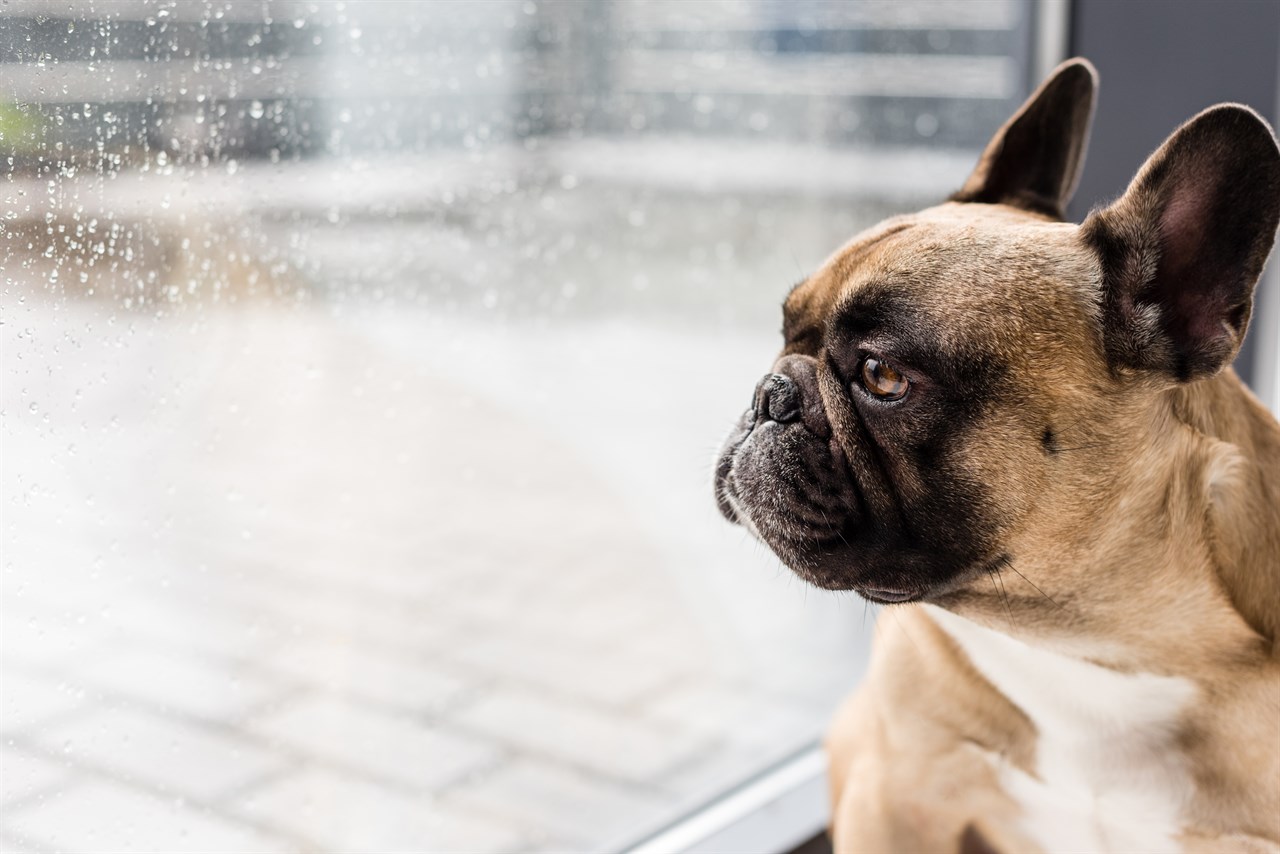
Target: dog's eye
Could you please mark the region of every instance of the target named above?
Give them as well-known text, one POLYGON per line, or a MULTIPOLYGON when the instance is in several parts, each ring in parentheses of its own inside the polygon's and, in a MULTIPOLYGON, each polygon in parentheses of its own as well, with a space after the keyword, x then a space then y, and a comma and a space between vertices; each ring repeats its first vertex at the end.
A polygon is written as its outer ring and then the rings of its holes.
POLYGON ((887 363, 874 357, 867 357, 862 363, 860 370, 861 382, 868 392, 882 400, 893 401, 901 399, 908 391, 910 384, 907 378, 887 363))

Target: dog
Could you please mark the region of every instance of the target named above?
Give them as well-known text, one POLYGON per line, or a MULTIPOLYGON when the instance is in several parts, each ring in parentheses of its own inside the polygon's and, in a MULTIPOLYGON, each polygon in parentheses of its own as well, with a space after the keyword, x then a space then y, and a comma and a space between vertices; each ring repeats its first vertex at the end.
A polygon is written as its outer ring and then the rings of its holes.
POLYGON ((1280 152, 1270 126, 1248 107, 1226 104, 1207 109, 1173 132, 1114 203, 1095 210, 1079 225, 1062 221, 1084 159, 1098 77, 1086 60, 1062 64, 995 135, 959 192, 939 206, 888 220, 854 237, 790 292, 783 306, 783 349, 717 458, 714 493, 722 513, 760 539, 801 578, 823 589, 851 590, 882 606, 867 677, 837 714, 827 738, 834 847, 837 852, 1280 851, 1280 426, 1230 368, 1249 323, 1254 288, 1273 244, 1280 215, 1280 152))

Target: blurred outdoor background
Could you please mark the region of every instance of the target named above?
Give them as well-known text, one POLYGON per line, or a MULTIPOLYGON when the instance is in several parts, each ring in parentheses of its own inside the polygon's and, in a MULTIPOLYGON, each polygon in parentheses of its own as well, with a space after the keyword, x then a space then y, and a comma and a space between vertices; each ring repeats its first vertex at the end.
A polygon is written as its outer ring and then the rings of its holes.
POLYGON ((714 509, 710 480, 712 455, 778 348, 779 300, 853 232, 891 213, 936 203, 959 186, 986 140, 1032 83, 1032 4, 1023 0, 448 2, 188 2, 9 0, 0 9, 3 495, 0 847, 6 851, 591 850, 623 847, 814 743, 837 701, 858 682, 873 614, 859 599, 809 591, 714 509))

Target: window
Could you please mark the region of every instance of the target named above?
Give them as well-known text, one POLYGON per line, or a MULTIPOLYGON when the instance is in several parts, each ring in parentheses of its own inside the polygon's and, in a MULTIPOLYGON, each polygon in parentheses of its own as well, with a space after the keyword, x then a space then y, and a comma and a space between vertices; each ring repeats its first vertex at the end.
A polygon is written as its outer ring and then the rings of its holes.
POLYGON ((813 745, 836 703, 859 679, 872 615, 859 600, 808 591, 765 551, 719 519, 710 492, 710 459, 777 347, 780 296, 854 231, 891 213, 933 203, 958 187, 984 141, 1027 91, 1031 22, 1027 2, 423 2, 10 2, 0 10, 0 128, 5 144, 3 383, 3 842, 20 848, 122 850, 481 850, 623 848, 813 745))

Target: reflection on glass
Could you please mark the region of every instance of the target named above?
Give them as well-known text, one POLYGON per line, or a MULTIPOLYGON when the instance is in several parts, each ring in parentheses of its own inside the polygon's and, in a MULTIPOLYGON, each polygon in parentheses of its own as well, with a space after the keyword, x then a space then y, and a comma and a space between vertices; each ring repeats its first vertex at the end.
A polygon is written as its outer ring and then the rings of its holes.
POLYGON ((1022 90, 1027 10, 1021 2, 360 2, 10 2, 0 9, 0 125, 6 162, 3 220, 3 804, 0 841, 37 850, 511 850, 619 847, 814 740, 835 703, 858 679, 871 615, 860 601, 806 590, 763 549, 717 518, 709 472, 716 445, 777 345, 778 304, 786 289, 865 223, 945 197, 1022 90))

